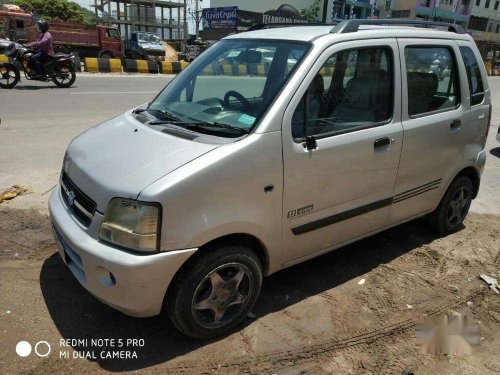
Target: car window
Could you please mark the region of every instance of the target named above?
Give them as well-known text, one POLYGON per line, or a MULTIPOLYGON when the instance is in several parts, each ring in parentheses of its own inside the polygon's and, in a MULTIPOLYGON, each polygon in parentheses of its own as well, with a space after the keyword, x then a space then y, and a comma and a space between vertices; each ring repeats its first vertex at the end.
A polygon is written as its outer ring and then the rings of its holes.
POLYGON ((405 52, 408 98, 408 115, 414 116, 436 111, 454 108, 458 105, 460 101, 459 96, 456 65, 451 48, 436 46, 410 46, 405 48, 405 52))
POLYGON ((385 123, 392 118, 393 104, 393 58, 391 49, 387 47, 378 47, 347 50, 336 53, 329 58, 314 77, 292 117, 292 134, 295 140, 299 141, 308 136, 328 136, 357 130, 385 123))
POLYGON ((113 29, 107 29, 107 37, 110 38, 115 39, 119 39, 120 37, 118 31, 119 30, 113 29))
POLYGON ((461 52, 464 62, 466 69, 468 81, 471 97, 471 105, 475 105, 481 103, 484 97, 484 88, 480 70, 478 62, 472 50, 468 47, 460 47, 461 52))

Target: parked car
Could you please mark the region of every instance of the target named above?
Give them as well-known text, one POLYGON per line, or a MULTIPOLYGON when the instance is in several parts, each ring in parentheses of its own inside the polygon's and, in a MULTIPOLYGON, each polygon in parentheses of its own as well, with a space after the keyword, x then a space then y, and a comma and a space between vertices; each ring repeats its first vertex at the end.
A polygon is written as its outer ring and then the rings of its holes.
MULTIPOLYGON (((409 220, 426 216, 432 229, 445 235, 459 230, 479 187, 486 156, 485 145, 491 114, 491 100, 486 73, 474 40, 457 25, 441 23, 451 31, 396 26, 416 23, 399 20, 350 20, 335 26, 298 26, 256 30, 225 37, 197 58, 152 101, 82 133, 70 143, 64 159, 59 186, 50 197, 49 209, 61 257, 78 281, 101 301, 131 316, 155 316, 165 309, 175 326, 186 335, 203 339, 227 333, 243 321, 259 296, 263 277, 409 220), (239 64, 251 66, 262 57, 262 50, 275 50, 267 76, 240 71, 240 75, 226 75, 218 64, 237 56, 239 64), (433 58, 419 71, 412 70, 417 56, 430 53, 443 55, 452 73, 441 80, 430 68, 433 58), (325 86, 324 66, 333 71, 325 86)), ((418 26, 433 26, 437 23, 419 22, 418 26)))
POLYGON ((163 61, 165 57, 165 47, 161 43, 161 39, 157 33, 136 31, 131 33, 130 40, 125 41, 125 55, 131 59, 139 59, 163 61))

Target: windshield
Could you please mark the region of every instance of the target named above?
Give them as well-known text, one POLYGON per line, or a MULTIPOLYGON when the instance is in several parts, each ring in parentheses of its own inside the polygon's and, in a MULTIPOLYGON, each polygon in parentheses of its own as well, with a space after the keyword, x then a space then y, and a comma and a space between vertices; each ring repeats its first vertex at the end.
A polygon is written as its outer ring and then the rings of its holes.
POLYGON ((158 44, 160 43, 160 39, 158 35, 150 33, 138 33, 138 40, 141 42, 145 42, 149 43, 158 44))
POLYGON ((175 121, 177 125, 197 123, 196 131, 207 131, 223 136, 239 136, 250 131, 257 123, 309 49, 310 44, 302 42, 269 40, 234 39, 220 41, 211 47, 197 59, 183 72, 169 84, 151 104, 148 109, 152 113, 162 113, 175 121))

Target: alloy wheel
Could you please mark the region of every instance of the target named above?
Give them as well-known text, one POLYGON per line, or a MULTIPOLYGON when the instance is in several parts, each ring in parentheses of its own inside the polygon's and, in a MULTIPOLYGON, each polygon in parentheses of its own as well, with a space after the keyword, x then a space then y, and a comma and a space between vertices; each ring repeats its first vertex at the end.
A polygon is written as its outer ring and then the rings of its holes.
POLYGON ((217 328, 229 323, 245 309, 253 292, 252 287, 252 273, 245 265, 237 263, 229 263, 218 267, 207 275, 199 284, 194 294, 192 302, 191 309, 194 318, 198 324, 206 328, 217 328))
POLYGON ((454 227, 458 225, 466 216, 471 199, 471 192, 467 188, 463 186, 457 190, 451 199, 449 205, 447 213, 447 222, 450 227, 454 227))

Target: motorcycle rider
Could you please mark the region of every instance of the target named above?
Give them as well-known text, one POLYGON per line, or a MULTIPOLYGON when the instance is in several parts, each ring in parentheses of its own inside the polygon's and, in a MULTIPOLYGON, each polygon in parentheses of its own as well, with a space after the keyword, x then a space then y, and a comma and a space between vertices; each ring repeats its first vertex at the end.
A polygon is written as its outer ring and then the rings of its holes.
POLYGON ((35 78, 39 78, 43 76, 42 64, 49 61, 54 54, 54 51, 52 43, 52 35, 48 32, 50 24, 45 20, 38 20, 36 23, 36 28, 41 34, 36 42, 29 43, 25 46, 30 47, 34 47, 38 49, 38 53, 34 54, 31 58, 36 74, 35 78))

